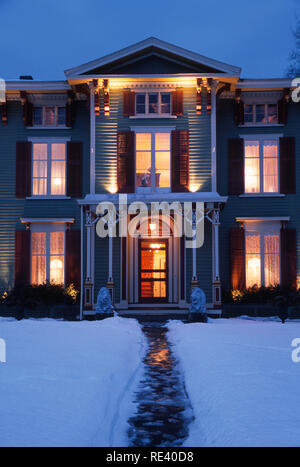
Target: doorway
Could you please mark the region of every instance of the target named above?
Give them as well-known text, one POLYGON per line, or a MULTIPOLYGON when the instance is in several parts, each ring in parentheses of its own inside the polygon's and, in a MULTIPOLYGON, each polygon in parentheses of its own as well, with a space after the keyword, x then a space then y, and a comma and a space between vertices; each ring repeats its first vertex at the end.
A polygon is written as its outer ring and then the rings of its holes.
POLYGON ((166 239, 139 240, 139 297, 141 303, 157 303, 168 302, 168 240, 166 239))

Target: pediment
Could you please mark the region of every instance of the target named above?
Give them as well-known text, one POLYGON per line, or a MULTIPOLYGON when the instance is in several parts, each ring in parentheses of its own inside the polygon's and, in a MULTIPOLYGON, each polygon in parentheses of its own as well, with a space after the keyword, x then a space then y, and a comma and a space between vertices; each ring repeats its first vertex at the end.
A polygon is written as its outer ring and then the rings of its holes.
POLYGON ((153 75, 158 74, 162 75, 181 74, 225 74, 233 76, 239 76, 241 69, 203 56, 201 55, 162 41, 156 38, 150 38, 114 53, 75 68, 66 71, 67 77, 81 76, 122 75, 153 75))

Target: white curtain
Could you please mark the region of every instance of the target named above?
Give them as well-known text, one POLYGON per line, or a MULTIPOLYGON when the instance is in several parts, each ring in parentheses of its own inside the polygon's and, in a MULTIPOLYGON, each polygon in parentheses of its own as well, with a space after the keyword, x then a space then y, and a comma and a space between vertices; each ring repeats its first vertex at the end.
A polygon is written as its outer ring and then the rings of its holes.
POLYGON ((278 145, 277 141, 265 141, 263 149, 264 165, 264 192, 278 192, 278 145))
POLYGON ((246 141, 245 144, 245 193, 256 193, 260 192, 260 156, 259 141, 246 141))
POLYGON ((37 285, 42 284, 46 281, 46 260, 47 240, 46 233, 32 233, 32 283, 37 285))
POLYGON ((246 238, 246 287, 250 287, 256 285, 261 287, 261 256, 260 237, 260 233, 247 233, 246 238))
POLYGON ((279 234, 266 234, 264 237, 264 253, 265 251, 264 260, 265 286, 268 286, 279 284, 280 280, 280 273, 279 269, 280 265, 279 242, 279 234))

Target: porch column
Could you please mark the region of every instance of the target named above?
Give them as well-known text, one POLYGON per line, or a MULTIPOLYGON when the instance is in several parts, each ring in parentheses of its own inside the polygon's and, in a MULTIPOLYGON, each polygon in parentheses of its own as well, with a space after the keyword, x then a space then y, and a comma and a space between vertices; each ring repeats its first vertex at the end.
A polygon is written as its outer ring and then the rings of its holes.
POLYGON ((212 215, 213 241, 213 303, 215 308, 221 307, 221 287, 219 267, 219 236, 220 218, 219 214, 220 214, 219 210, 214 210, 212 215))
POLYGON ((87 233, 86 246, 86 277, 84 285, 84 308, 91 310, 93 306, 93 289, 94 285, 92 279, 92 263, 91 252, 92 232, 93 224, 92 217, 92 213, 89 209, 86 212, 86 223, 85 225, 87 233))
POLYGON ((115 300, 115 286, 113 276, 113 227, 115 220, 111 218, 108 219, 109 240, 109 257, 108 272, 108 276, 107 287, 111 293, 112 303, 114 306, 115 300))
POLYGON ((94 82, 89 83, 90 93, 90 193, 95 195, 95 145, 96 147, 95 138, 95 129, 96 125, 95 110, 95 92, 97 89, 94 82))
POLYGON ((217 93, 218 81, 212 80, 211 85, 211 103, 212 107, 211 114, 211 150, 212 172, 212 192, 217 192, 217 163, 216 159, 217 149, 217 139, 216 126, 217 118, 216 120, 217 112, 217 93))
POLYGON ((192 277, 191 288, 198 287, 199 287, 199 285, 197 275, 197 248, 196 241, 197 223, 196 210, 193 209, 192 217, 193 235, 193 244, 192 255, 193 263, 192 261, 193 267, 193 273, 192 277))

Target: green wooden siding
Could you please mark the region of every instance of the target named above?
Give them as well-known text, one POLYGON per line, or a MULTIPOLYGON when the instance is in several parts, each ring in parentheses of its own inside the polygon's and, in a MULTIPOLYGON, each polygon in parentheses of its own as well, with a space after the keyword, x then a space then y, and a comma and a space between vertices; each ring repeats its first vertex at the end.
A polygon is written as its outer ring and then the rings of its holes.
MULTIPOLYGON (((236 226, 235 217, 279 217, 290 216, 292 220, 288 223, 288 227, 297 228, 298 270, 300 274, 300 211, 298 207, 300 202, 300 194, 299 189, 296 195, 287 195, 284 197, 271 197, 245 198, 237 196, 230 196, 224 210, 221 214, 220 243, 220 269, 222 281, 225 288, 229 288, 230 280, 229 247, 229 228, 236 226)), ((221 100, 219 103, 219 110, 217 126, 218 139, 217 160, 218 182, 218 190, 221 195, 228 195, 228 138, 238 138, 244 135, 253 135, 264 134, 268 135, 277 134, 287 137, 296 137, 296 179, 300 181, 300 134, 299 130, 300 114, 300 106, 296 104, 289 104, 288 109, 288 120, 287 125, 275 127, 242 128, 237 126, 234 121, 234 104, 233 100, 221 100)))
POLYGON ((15 198, 16 168, 16 141, 26 141, 31 137, 71 137, 72 141, 83 141, 83 186, 84 194, 89 193, 89 115, 86 103, 80 102, 76 104, 76 120, 72 130, 48 130, 26 129, 23 120, 22 107, 19 102, 8 102, 8 125, 4 126, 0 122, 0 162, 1 166, 0 177, 0 290, 6 290, 13 286, 14 276, 14 248, 15 230, 24 229, 20 221, 21 217, 51 218, 68 217, 76 218, 74 228, 80 229, 80 209, 76 200, 24 200, 15 198))

